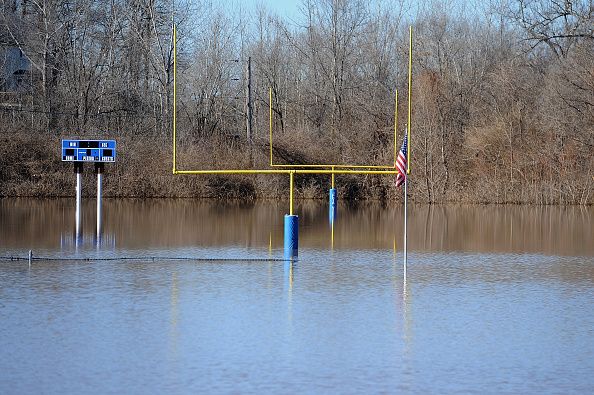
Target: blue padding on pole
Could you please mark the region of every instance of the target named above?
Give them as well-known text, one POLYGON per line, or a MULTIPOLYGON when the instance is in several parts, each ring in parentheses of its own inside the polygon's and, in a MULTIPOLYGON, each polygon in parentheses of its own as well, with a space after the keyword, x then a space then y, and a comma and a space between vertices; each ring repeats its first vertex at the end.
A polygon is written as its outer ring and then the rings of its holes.
POLYGON ((331 188, 329 191, 329 216, 330 224, 332 224, 336 218, 337 210, 337 192, 335 188, 331 188))
POLYGON ((284 220, 284 254, 285 258, 297 257, 298 253, 298 233, 299 223, 297 215, 285 215, 284 220))
POLYGON ((331 188, 329 194, 329 202, 331 210, 333 208, 335 209, 337 205, 337 192, 335 188, 331 188))
POLYGON ((330 207, 329 214, 329 222, 332 226, 332 223, 336 220, 337 212, 336 208, 330 207))

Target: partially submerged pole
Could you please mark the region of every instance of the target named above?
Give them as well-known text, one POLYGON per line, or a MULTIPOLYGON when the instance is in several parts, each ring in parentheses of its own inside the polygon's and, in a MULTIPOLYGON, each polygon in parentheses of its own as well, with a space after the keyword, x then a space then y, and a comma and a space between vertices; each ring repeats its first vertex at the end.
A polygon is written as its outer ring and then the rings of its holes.
POLYGON ((102 179, 104 168, 104 163, 95 163, 95 171, 97 175, 97 229, 96 227, 97 233, 97 240, 99 240, 101 236, 102 228, 102 179))
POLYGON ((298 253, 298 231, 299 225, 298 216, 293 214, 293 200, 294 178, 294 172, 290 172, 290 207, 289 214, 284 216, 284 255, 285 259, 297 257, 298 253))
POLYGON ((284 220, 284 255, 286 259, 293 258, 298 256, 298 233, 299 223, 297 215, 285 215, 284 220))
POLYGON ((406 175, 404 183, 404 259, 404 278, 406 278, 407 268, 407 187, 410 173, 411 133, 412 96, 412 53, 413 49, 412 34, 412 25, 409 28, 409 53, 408 76, 408 107, 406 137, 407 141, 406 164, 407 164, 406 175))
MULTIPOLYGON (((336 217, 337 209, 337 191, 335 187, 335 176, 336 175, 332 174, 332 179, 331 188, 329 191, 329 214, 330 222, 332 223, 336 217)), ((334 167, 331 169, 334 170, 334 167)))
POLYGON ((76 174, 76 200, 75 225, 76 229, 75 231, 77 239, 81 237, 82 227, 81 228, 82 217, 81 213, 82 191, 82 184, 83 162, 74 162, 74 171, 76 174))
POLYGON ((404 276, 406 279, 407 269, 407 191, 408 177, 406 177, 404 183, 404 240, 403 247, 404 259, 403 268, 404 272, 404 276))

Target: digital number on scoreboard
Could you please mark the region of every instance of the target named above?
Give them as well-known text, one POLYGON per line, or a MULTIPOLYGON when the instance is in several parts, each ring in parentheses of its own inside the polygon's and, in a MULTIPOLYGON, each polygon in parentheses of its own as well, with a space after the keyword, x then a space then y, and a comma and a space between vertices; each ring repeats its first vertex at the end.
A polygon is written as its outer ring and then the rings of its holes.
POLYGON ((62 140, 62 161, 71 162, 115 162, 116 154, 116 140, 62 140))

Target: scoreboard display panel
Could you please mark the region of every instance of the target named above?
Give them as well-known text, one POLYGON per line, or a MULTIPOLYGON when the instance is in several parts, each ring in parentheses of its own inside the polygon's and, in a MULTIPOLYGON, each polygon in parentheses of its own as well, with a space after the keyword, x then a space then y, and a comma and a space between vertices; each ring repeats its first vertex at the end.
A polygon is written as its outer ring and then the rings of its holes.
POLYGON ((62 140, 62 161, 71 162, 115 162, 116 154, 116 140, 62 140))

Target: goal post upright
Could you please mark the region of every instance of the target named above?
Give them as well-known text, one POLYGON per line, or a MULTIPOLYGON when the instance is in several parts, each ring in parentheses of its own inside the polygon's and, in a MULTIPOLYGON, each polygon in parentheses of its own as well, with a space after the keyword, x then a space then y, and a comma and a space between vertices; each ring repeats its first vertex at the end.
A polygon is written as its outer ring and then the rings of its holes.
POLYGON ((411 137, 411 124, 412 102, 412 52, 413 48, 412 35, 412 26, 409 26, 409 51, 408 74, 408 102, 407 133, 407 174, 410 174, 410 169, 411 137))
POLYGON ((173 84, 173 123, 172 127, 173 135, 173 168, 172 170, 175 175, 177 170, 176 167, 176 122, 177 112, 176 103, 177 99, 176 94, 176 90, 177 86, 176 81, 177 52, 176 44, 177 40, 176 28, 175 24, 173 24, 173 84))

